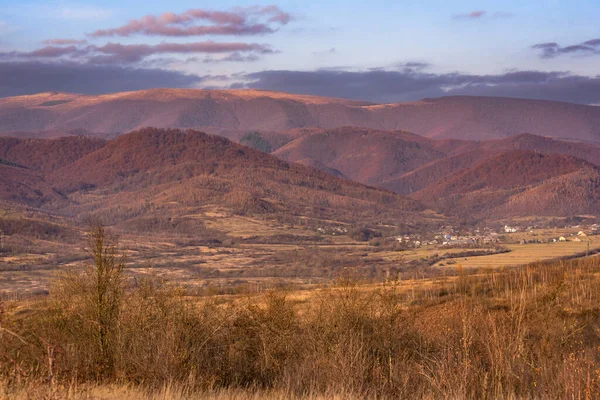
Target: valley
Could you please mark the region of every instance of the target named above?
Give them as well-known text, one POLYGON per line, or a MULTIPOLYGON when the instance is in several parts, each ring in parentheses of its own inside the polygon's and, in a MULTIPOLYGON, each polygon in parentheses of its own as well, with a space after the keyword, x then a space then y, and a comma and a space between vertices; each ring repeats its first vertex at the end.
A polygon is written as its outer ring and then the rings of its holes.
POLYGON ((229 1, 3 0, 0 9, 0 400, 383 400, 600 399, 600 96, 599 1, 345 1, 229 1))
MULTIPOLYGON (((119 235, 134 274, 158 276, 195 291, 219 290, 230 291, 291 285, 302 289, 327 284, 347 273, 376 281, 390 274, 445 274, 444 269, 460 267, 470 268, 505 267, 572 256, 587 251, 587 242, 549 243, 549 236, 541 242, 536 232, 551 232, 554 237, 576 234, 570 226, 587 226, 591 251, 597 248, 594 226, 600 211, 600 146, 582 141, 570 141, 524 133, 496 139, 474 141, 464 131, 458 139, 428 137, 402 130, 384 130, 353 126, 327 128, 315 126, 290 129, 289 125, 244 133, 218 120, 219 132, 251 147, 244 147, 220 136, 189 130, 146 128, 129 133, 117 131, 136 127, 117 114, 110 118, 117 128, 87 127, 79 116, 70 134, 63 124, 84 106, 92 116, 98 106, 104 116, 111 104, 155 104, 174 112, 173 101, 184 108, 198 99, 221 106, 232 103, 256 108, 260 103, 302 103, 304 107, 377 107, 366 103, 256 91, 155 90, 96 97, 50 94, 3 99, 0 109, 13 113, 20 106, 36 112, 48 108, 49 124, 36 133, 17 132, 0 138, 0 197, 5 215, 0 218, 6 249, 2 254, 0 291, 30 295, 47 292, 53 278, 63 269, 80 268, 87 259, 80 242, 89 224, 95 221, 108 225, 119 235), (506 224, 518 226, 524 237, 517 242, 501 231, 506 224)), ((531 102, 533 108, 546 103, 531 102)))

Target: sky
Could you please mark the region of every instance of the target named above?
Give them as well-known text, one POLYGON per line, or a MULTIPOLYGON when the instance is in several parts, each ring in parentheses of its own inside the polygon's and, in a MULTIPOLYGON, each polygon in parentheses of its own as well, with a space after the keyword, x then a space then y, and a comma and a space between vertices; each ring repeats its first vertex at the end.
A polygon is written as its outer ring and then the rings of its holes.
POLYGON ((600 105, 600 0, 527 0, 480 1, 426 0, 413 1, 349 0, 258 1, 236 0, 205 1, 199 0, 144 1, 112 0, 0 0, 0 97, 55 91, 95 94, 160 87, 176 87, 233 89, 252 88, 364 100, 380 103, 418 100, 423 98, 456 95, 484 95, 542 99, 600 105))

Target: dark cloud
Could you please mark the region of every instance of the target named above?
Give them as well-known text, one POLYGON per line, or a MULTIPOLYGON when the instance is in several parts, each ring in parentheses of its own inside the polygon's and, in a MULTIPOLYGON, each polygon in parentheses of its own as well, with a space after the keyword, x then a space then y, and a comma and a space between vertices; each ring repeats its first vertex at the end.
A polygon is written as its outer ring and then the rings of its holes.
POLYGON ((600 46, 600 39, 591 39, 593 40, 589 40, 583 43, 585 45, 592 46, 597 47, 595 46, 600 46))
POLYGON ((160 87, 190 87, 201 83, 204 78, 194 75, 187 75, 179 72, 156 69, 127 68, 115 66, 104 66, 84 65, 72 63, 48 63, 26 61, 22 62, 0 62, 0 97, 39 93, 49 91, 59 91, 90 94, 96 94, 125 91, 138 90, 160 87))
POLYGON ((592 77, 578 76, 563 72, 513 71, 497 75, 482 75, 455 73, 442 74, 426 73, 421 70, 407 69, 393 71, 380 69, 365 71, 329 70, 310 71, 265 71, 245 75, 234 87, 254 88, 295 93, 347 98, 372 101, 381 103, 403 101, 412 101, 424 98, 454 95, 473 95, 544 99, 588 104, 600 102, 600 77, 592 77))
POLYGON ((454 15, 453 19, 458 20, 478 20, 486 18, 497 19, 511 18, 514 15, 511 13, 499 11, 491 13, 481 10, 477 10, 467 13, 463 13, 454 15))
POLYGON ((395 64, 395 67, 400 70, 404 70, 408 72, 411 71, 415 70, 419 71, 430 67, 431 65, 428 63, 411 61, 413 62, 403 62, 395 64))
POLYGON ((540 43, 532 46, 532 49, 540 50, 540 58, 553 58, 564 55, 595 55, 600 54, 600 39, 592 39, 579 44, 571 45, 563 47, 555 42, 540 43))
POLYGON ((108 29, 103 29, 90 33, 91 37, 123 36, 130 36, 136 34, 155 36, 176 36, 180 37, 189 36, 216 35, 252 35, 272 33, 277 29, 271 25, 285 25, 291 20, 291 16, 276 6, 241 8, 232 11, 214 11, 199 9, 192 9, 180 14, 170 12, 164 13, 158 16, 148 15, 140 19, 132 20, 120 27, 108 29), (201 21, 205 24, 197 24, 201 21))

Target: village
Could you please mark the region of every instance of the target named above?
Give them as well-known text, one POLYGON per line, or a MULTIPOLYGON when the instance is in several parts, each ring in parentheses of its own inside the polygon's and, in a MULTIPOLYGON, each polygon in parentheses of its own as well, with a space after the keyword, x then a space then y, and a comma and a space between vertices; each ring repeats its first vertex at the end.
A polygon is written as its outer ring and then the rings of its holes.
POLYGON ((568 242, 580 242, 587 241, 587 236, 600 235, 600 224, 596 223, 589 225, 577 225, 567 226, 561 229, 537 228, 533 226, 506 225, 497 229, 489 227, 459 230, 453 227, 445 227, 431 237, 419 234, 411 234, 397 235, 392 238, 397 242, 407 247, 437 246, 454 247, 479 247, 483 245, 508 244, 512 243, 524 244, 568 242))

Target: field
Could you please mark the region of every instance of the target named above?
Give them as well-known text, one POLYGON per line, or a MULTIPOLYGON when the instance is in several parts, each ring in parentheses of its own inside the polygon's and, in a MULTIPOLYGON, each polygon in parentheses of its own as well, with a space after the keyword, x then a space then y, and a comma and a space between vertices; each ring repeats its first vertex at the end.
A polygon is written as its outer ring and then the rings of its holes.
MULTIPOLYGON (((187 217, 201 218, 208 232, 198 236, 194 235, 120 232, 120 245, 127 256, 128 274, 140 277, 149 276, 158 277, 199 293, 234 292, 286 286, 306 289, 326 285, 336 279, 347 275, 374 280, 389 277, 391 272, 406 279, 425 274, 429 276, 443 275, 459 266, 466 268, 489 268, 506 267, 585 254, 589 248, 592 253, 600 248, 600 236, 590 236, 579 242, 573 242, 578 229, 549 229, 505 235, 505 242, 496 246, 456 248, 440 245, 432 245, 413 248, 400 247, 382 237, 375 243, 356 240, 341 231, 336 234, 319 232, 313 227, 279 222, 269 219, 235 215, 213 207, 200 214, 187 217), (557 238, 564 235, 569 242, 518 244, 524 240, 557 238)), ((88 259, 81 242, 86 229, 64 226, 68 233, 46 234, 18 233, 5 237, 5 244, 11 250, 0 254, 0 294, 7 298, 18 298, 47 293, 53 280, 63 271, 82 268, 88 259)), ((25 218, 17 213, 5 217, 25 224, 34 222, 49 230, 38 215, 25 218)), ((323 227, 334 221, 322 221, 323 227)), ((336 227, 345 226, 335 222, 336 227)))
MULTIPOLYGON (((468 268, 488 268, 507 267, 527 264, 539 261, 557 259, 572 256, 578 254, 585 254, 588 249, 587 239, 585 242, 564 242, 537 244, 508 244, 504 246, 511 251, 510 252, 499 254, 460 258, 454 259, 457 265, 468 268)), ((591 254, 600 248, 600 238, 596 237, 590 237, 589 249, 591 254)), ((444 262, 438 262, 435 266, 443 267, 444 262)))
POLYGON ((92 254, 96 268, 59 277, 48 296, 16 301, 0 301, 0 399, 69 398, 134 399, 239 399, 336 398, 340 399, 455 398, 563 398, 588 399, 600 397, 600 279, 600 256, 594 256, 577 260, 529 264, 525 267, 486 270, 458 269, 453 274, 402 279, 393 278, 377 283, 347 278, 334 279, 327 287, 259 290, 241 293, 195 293, 156 277, 133 279, 119 254, 111 250, 111 237, 94 234, 90 243, 100 243, 92 254))

